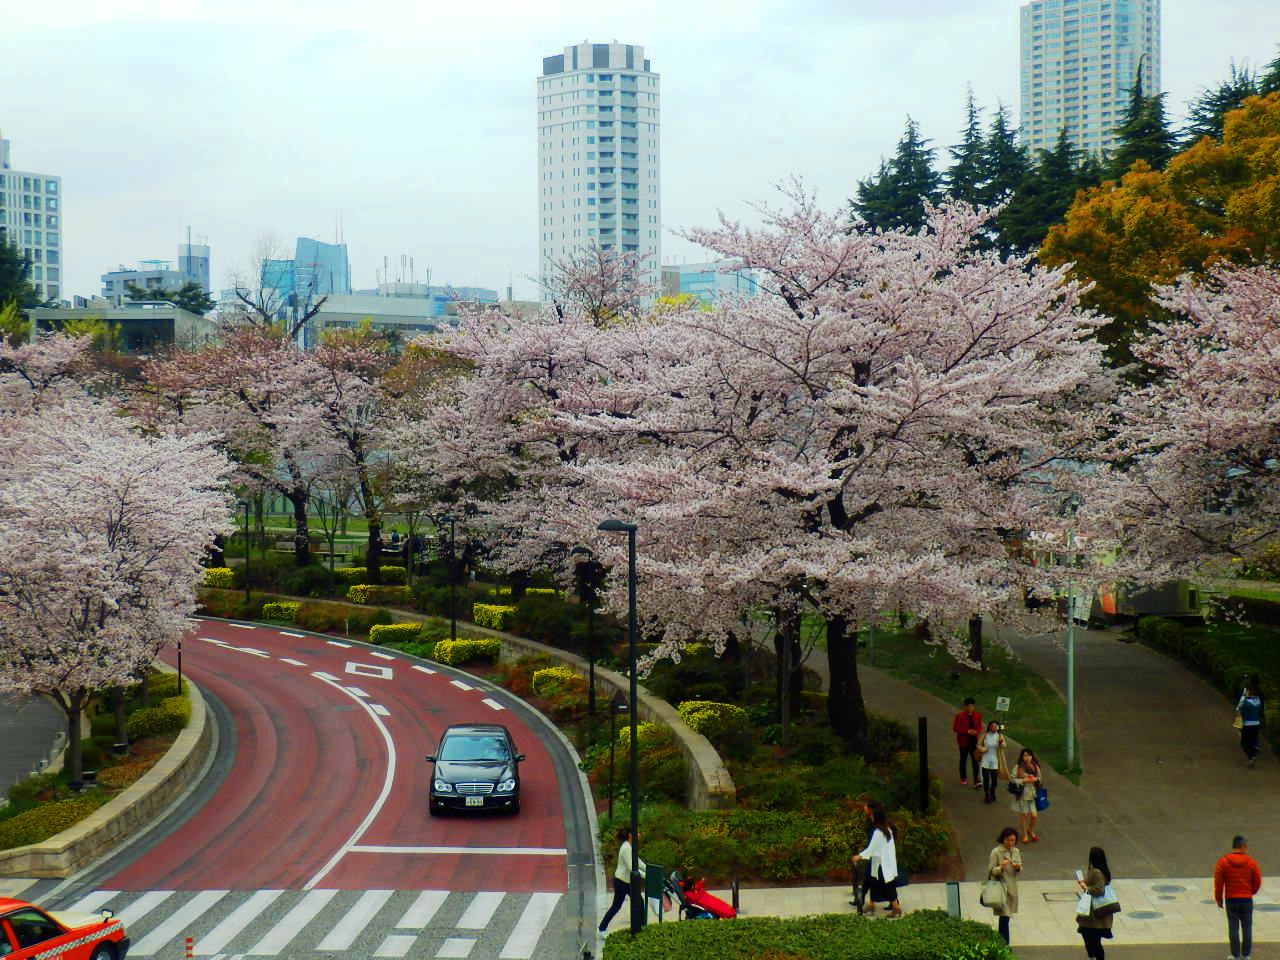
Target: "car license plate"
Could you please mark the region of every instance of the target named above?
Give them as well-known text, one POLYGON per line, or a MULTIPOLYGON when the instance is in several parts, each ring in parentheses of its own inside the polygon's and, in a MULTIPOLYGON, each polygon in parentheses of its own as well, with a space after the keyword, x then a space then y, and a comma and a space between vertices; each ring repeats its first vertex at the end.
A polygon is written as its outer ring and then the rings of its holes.
POLYGON ((468 796, 466 799, 466 806, 470 807, 474 806, 478 807, 483 806, 484 800, 483 796, 468 796))

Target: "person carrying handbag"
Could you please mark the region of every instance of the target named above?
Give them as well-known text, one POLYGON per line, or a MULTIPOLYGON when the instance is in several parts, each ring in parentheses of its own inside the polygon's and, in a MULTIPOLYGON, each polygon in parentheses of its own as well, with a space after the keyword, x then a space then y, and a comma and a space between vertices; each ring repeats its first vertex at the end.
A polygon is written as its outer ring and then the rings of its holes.
POLYGON ((997 846, 989 853, 988 878, 982 889, 982 903, 991 909, 998 920, 998 931, 1006 943, 1010 944, 1010 917, 1018 911, 1018 896, 1017 875, 1022 868, 1022 859, 1017 847, 1018 831, 1011 827, 1006 827, 1000 833, 997 846))
POLYGON ((1023 843, 1038 842, 1039 838, 1035 831, 1039 813, 1036 801, 1036 793, 1041 781, 1041 767, 1033 752, 1028 748, 1023 748, 1011 776, 1011 784, 1017 787, 1018 791, 1010 809, 1019 815, 1023 843))
POLYGON ((867 899, 871 904, 866 912, 873 912, 876 903, 888 902, 891 908, 887 916, 900 917, 902 913, 897 890, 899 873, 896 850, 895 831, 881 805, 873 803, 871 807, 874 826, 869 835, 867 847, 853 857, 855 867, 863 861, 870 861, 869 881, 867 899))
POLYGON ((1077 882, 1083 894, 1088 896, 1088 902, 1081 896, 1081 906, 1077 910, 1077 926, 1086 948, 1086 955, 1093 960, 1105 960, 1105 950, 1102 941, 1113 937, 1112 930, 1113 914, 1118 911, 1118 903, 1112 908, 1098 909, 1097 900, 1107 894, 1112 878, 1105 854, 1101 847, 1094 847, 1089 850, 1088 867, 1084 874, 1077 873, 1077 882))
POLYGON ((1246 756, 1246 766, 1253 767, 1260 751, 1259 738, 1264 723, 1264 704, 1260 689, 1260 677, 1256 674, 1250 676, 1236 708, 1241 747, 1246 756))

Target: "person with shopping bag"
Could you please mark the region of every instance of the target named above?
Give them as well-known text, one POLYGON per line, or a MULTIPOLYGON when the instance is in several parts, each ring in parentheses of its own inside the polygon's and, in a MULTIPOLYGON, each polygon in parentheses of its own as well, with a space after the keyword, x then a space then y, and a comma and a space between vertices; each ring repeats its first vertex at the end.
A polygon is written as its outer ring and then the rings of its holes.
POLYGON ((1113 916, 1121 909, 1112 884, 1112 876, 1105 853, 1101 847, 1092 847, 1089 852, 1087 870, 1077 872, 1077 883, 1081 890, 1076 916, 1078 929, 1086 948, 1086 955, 1093 960, 1105 960, 1105 950, 1102 941, 1113 937, 1112 930, 1113 916))
POLYGON ((890 903, 889 917, 899 917, 903 914, 897 892, 899 872, 896 853, 895 830, 881 805, 873 801, 868 805, 872 811, 873 827, 868 836, 867 846, 852 858, 855 868, 864 861, 870 861, 869 882, 867 896, 869 905, 864 912, 873 912, 877 903, 890 903))
POLYGON ((1022 859, 1017 847, 1018 831, 1012 827, 1006 827, 1000 833, 997 845, 990 853, 987 879, 983 884, 981 902, 993 911, 998 920, 999 933, 1006 943, 1010 943, 1010 918, 1018 910, 1018 897, 1017 874, 1022 870, 1022 859))

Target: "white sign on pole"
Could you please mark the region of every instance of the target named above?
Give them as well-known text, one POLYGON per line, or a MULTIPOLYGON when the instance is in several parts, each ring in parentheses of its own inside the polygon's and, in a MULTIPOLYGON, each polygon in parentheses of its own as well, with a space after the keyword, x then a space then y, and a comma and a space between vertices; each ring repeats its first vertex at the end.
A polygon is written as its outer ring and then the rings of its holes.
POLYGON ((996 697, 996 706, 995 708, 997 712, 1008 712, 1010 705, 1010 698, 1006 697, 996 697))

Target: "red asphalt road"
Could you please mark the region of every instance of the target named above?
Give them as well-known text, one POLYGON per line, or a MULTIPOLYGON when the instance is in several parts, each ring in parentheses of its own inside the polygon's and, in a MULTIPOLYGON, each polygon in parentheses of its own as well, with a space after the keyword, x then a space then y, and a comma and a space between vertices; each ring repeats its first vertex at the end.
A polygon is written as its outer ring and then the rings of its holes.
MULTIPOLYGON (((390 715, 380 717, 395 747, 394 773, 389 794, 356 844, 360 846, 563 849, 567 838, 555 769, 545 745, 511 709, 496 711, 481 701, 509 702, 505 696, 455 687, 446 673, 420 673, 406 658, 384 659, 355 644, 345 650, 315 636, 291 637, 270 626, 246 629, 214 621, 196 622, 184 645, 183 672, 228 707, 239 737, 232 771, 213 797, 176 832, 102 885, 117 890, 300 889, 324 870, 370 815, 384 788, 391 753, 373 717, 348 693, 312 674, 329 673, 342 685, 367 692, 366 703, 383 705, 390 715), (431 765, 424 760, 448 725, 461 722, 504 722, 527 761, 521 764, 522 809, 518 815, 430 817, 426 809, 431 765), (348 673, 352 662, 371 674, 391 670, 392 679, 348 673), (266 658, 228 647, 250 648, 269 654, 266 658), (203 641, 202 636, 225 642, 229 647, 203 641), (281 658, 300 660, 305 666, 286 664, 281 658)), ((562 892, 567 888, 565 855, 370 852, 348 851, 314 886, 327 889, 436 889, 460 891, 562 892)))

